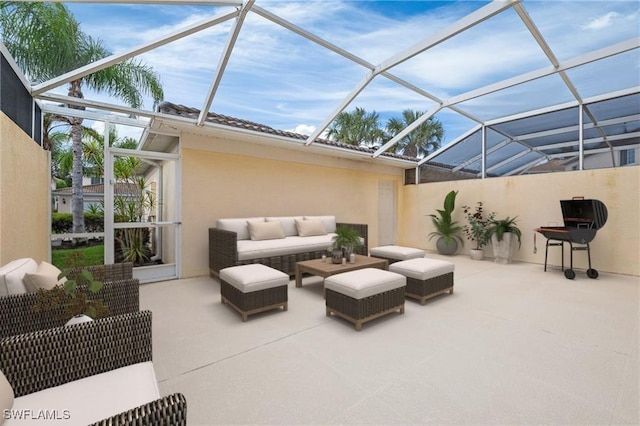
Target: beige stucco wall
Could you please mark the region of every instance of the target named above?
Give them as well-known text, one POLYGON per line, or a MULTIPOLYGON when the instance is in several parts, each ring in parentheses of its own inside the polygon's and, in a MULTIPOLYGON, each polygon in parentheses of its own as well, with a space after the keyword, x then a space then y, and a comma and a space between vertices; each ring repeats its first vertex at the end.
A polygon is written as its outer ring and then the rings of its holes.
POLYGON ((185 134, 181 138, 182 170, 183 276, 188 277, 208 274, 208 228, 214 227, 218 218, 264 216, 311 215, 335 215, 339 222, 364 223, 369 224, 369 247, 377 244, 378 226, 378 181, 383 180, 395 180, 399 194, 402 182, 401 169, 382 168, 369 164, 342 159, 311 155, 289 150, 185 134), (211 152, 212 147, 222 152, 211 152))
MULTIPOLYGON (((435 251, 435 238, 430 242, 426 236, 434 230, 428 215, 435 212, 436 208, 442 208, 444 196, 451 190, 459 190, 454 218, 464 225, 464 219, 461 207, 466 204, 472 206, 478 201, 485 201, 486 211, 497 211, 498 218, 518 216, 518 226, 523 231, 522 246, 516 255, 516 260, 543 264, 546 238, 537 234, 537 253, 534 254, 534 229, 555 222, 562 227, 563 219, 559 200, 579 196, 602 201, 607 207, 609 216, 606 225, 599 231, 591 244, 592 266, 600 272, 611 272, 635 275, 640 274, 640 167, 615 168, 536 175, 434 183, 405 186, 402 207, 400 213, 400 242, 404 245, 419 247, 435 251)), ((574 268, 587 268, 587 252, 574 252, 574 268)), ((560 249, 552 247, 549 251, 549 263, 560 265, 560 249)), ((459 253, 466 253, 472 244, 467 241, 459 253)), ((491 246, 484 253, 492 257, 491 246)), ((566 264, 570 258, 566 249, 566 264)))
POLYGON ((0 266, 18 258, 31 257, 38 261, 49 260, 49 204, 49 154, 39 146, 4 114, 0 111, 0 266))

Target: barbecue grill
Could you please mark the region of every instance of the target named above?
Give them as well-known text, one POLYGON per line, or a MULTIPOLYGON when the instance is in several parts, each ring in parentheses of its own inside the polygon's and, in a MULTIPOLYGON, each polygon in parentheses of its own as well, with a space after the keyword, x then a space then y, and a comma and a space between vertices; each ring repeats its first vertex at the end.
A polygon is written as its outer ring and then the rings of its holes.
POLYGON ((561 266, 567 279, 574 279, 576 274, 573 269, 573 251, 586 251, 588 258, 588 268, 586 273, 588 277, 594 279, 598 277, 598 272, 591 267, 591 260, 589 243, 595 238, 597 231, 605 225, 608 215, 606 206, 600 200, 586 199, 582 197, 574 197, 572 200, 560 200, 564 223, 564 227, 540 227, 535 230, 547 238, 545 250, 545 273, 547 269, 548 247, 553 246, 560 246, 562 250, 562 261, 561 266), (564 245, 566 241, 570 247, 570 269, 564 269, 564 245))

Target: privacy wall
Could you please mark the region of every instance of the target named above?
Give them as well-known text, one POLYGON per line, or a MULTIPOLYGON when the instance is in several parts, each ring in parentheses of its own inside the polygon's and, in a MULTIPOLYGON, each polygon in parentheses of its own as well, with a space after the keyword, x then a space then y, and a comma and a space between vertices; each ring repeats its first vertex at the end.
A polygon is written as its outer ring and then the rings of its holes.
POLYGON ((0 266, 18 258, 31 257, 38 261, 49 260, 50 241, 47 239, 50 233, 49 208, 49 155, 2 112, 0 113, 0 266))
POLYGON ((182 170, 183 276, 208 275, 208 228, 215 226, 217 219, 235 217, 307 215, 335 215, 339 222, 369 224, 369 246, 377 245, 378 227, 378 185, 381 180, 394 180, 401 188, 401 169, 394 169, 395 174, 380 169, 375 166, 342 159, 322 158, 290 150, 247 143, 241 144, 228 141, 183 134, 181 139, 182 149, 182 170), (222 152, 209 152, 212 146, 222 152), (268 158, 259 158, 252 155, 259 155, 268 158))
MULTIPOLYGON (((475 206, 477 201, 484 201, 486 212, 497 211, 497 218, 518 217, 518 225, 522 232, 522 246, 515 256, 515 260, 543 264, 546 239, 537 233, 537 253, 534 253, 534 228, 555 224, 563 227, 563 221, 560 200, 581 196, 602 201, 608 209, 608 220, 591 244, 592 264, 597 271, 636 275, 640 274, 640 167, 623 167, 617 168, 498 178, 433 183, 405 186, 400 214, 400 240, 402 244, 435 251, 435 238, 430 242, 427 236, 434 228, 428 215, 442 207, 444 197, 451 190, 458 190, 454 219, 464 224, 462 205, 475 206)), ((574 268, 587 268, 587 252, 574 252, 574 268)), ((549 247, 549 263, 560 266, 560 248, 549 247)), ((472 243, 467 240, 457 253, 467 255, 472 243)), ((490 246, 484 249, 487 256, 492 256, 492 250, 490 246)), ((566 249, 565 266, 569 261, 568 246, 566 249)))

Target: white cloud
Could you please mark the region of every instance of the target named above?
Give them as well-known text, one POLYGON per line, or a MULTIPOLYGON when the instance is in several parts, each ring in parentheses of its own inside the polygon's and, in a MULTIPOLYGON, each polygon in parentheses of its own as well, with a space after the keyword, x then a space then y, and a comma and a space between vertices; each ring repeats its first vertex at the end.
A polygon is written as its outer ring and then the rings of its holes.
POLYGON ((593 18, 586 24, 579 26, 583 29, 588 30, 600 30, 612 26, 616 20, 622 16, 618 13, 614 12, 610 12, 605 15, 593 18))
POLYGON ((310 135, 316 130, 316 126, 304 124, 299 124, 292 130, 288 130, 290 131, 304 135, 310 135))

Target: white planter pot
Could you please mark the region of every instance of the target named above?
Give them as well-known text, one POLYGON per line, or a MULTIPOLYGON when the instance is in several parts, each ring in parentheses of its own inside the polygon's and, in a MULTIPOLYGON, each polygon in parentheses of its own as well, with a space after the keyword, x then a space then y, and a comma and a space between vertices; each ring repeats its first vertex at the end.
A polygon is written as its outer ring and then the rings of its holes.
POLYGON ((481 248, 480 250, 476 249, 471 249, 470 252, 470 256, 472 260, 483 260, 484 258, 484 252, 481 248))
POLYGON ((504 232, 502 241, 498 241, 496 234, 492 235, 492 242, 494 257, 494 262, 501 264, 508 264, 512 262, 514 252, 516 247, 517 241, 517 236, 510 232, 504 232))
POLYGON ((71 318, 65 325, 66 326, 88 322, 92 321, 94 320, 90 317, 86 315, 82 314, 78 315, 76 315, 71 318))

